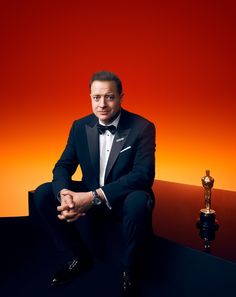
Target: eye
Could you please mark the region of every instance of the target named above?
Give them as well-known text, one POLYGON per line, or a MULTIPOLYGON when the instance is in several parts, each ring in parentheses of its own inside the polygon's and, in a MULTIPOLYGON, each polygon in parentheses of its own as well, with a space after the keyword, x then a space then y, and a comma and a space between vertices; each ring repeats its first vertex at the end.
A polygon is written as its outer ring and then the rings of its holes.
POLYGON ((92 97, 94 101, 98 102, 100 100, 100 96, 99 95, 95 95, 92 97))
POLYGON ((111 95, 106 95, 105 98, 107 101, 112 101, 116 98, 115 97, 112 93, 111 95))

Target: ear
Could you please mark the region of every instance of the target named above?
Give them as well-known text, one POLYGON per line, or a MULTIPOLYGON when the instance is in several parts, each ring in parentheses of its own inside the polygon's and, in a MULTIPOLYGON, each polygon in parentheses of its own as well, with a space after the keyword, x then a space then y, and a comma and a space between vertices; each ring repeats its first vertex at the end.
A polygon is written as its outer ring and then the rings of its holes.
POLYGON ((120 101, 122 102, 123 101, 124 93, 121 93, 120 96, 120 101))

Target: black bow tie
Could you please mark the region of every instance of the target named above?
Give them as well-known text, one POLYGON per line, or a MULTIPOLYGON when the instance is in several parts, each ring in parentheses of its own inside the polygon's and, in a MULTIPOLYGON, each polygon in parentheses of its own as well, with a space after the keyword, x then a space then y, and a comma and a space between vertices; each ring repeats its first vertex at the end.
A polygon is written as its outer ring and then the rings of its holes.
POLYGON ((117 128, 113 125, 106 126, 104 125, 97 124, 97 127, 99 134, 103 134, 108 130, 113 134, 115 134, 117 128))

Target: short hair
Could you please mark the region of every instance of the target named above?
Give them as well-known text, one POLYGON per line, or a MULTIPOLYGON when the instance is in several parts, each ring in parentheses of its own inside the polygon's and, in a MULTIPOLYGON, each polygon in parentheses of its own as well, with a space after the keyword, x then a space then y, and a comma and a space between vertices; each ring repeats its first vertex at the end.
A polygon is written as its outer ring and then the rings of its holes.
POLYGON ((115 74, 109 71, 100 71, 93 74, 89 83, 89 87, 91 91, 91 86, 94 81, 114 81, 116 85, 117 90, 120 96, 123 92, 122 83, 119 77, 115 74))

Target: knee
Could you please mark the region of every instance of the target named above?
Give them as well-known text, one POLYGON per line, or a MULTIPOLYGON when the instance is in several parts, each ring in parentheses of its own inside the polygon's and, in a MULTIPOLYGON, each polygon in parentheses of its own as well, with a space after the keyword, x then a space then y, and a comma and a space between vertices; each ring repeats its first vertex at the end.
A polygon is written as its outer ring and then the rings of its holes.
POLYGON ((150 194, 144 191, 135 191, 133 192, 127 196, 124 202, 124 213, 130 215, 139 217, 149 215, 147 214, 151 214, 153 202, 150 194))
MULTIPOLYGON (((34 194, 33 201, 34 206, 39 210, 41 210, 43 209, 55 200, 54 197, 52 187, 52 183, 50 182, 46 183, 45 183, 37 187, 34 194)), ((54 202, 55 204, 55 201, 54 202)))

